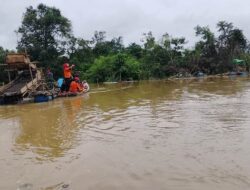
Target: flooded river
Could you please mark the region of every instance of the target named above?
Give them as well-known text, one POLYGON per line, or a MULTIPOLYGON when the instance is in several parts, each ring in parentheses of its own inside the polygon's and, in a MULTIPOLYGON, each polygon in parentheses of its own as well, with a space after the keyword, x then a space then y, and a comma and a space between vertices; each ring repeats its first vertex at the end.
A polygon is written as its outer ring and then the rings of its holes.
POLYGON ((250 79, 245 78, 237 79, 213 79, 191 80, 156 81, 125 84, 115 84, 92 86, 91 92, 81 97, 63 98, 48 103, 5 106, 0 107, 0 190, 7 190, 67 190, 154 190, 209 190, 213 189, 224 190, 250 190, 250 79))

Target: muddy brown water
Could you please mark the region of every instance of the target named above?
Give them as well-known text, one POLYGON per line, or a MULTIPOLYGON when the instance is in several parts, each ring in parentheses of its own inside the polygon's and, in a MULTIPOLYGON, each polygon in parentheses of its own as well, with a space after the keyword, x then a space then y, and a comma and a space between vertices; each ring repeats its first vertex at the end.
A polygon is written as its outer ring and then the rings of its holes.
POLYGON ((157 81, 123 84, 113 84, 97 86, 91 86, 93 91, 80 97, 63 98, 47 103, 4 106, 0 107, 0 190, 7 190, 17 189, 22 190, 32 189, 47 190, 69 189, 80 190, 84 189, 95 190, 135 190, 139 189, 148 190, 209 190, 213 189, 224 190, 240 190, 250 189, 250 78, 245 78, 227 79, 212 79, 157 81))

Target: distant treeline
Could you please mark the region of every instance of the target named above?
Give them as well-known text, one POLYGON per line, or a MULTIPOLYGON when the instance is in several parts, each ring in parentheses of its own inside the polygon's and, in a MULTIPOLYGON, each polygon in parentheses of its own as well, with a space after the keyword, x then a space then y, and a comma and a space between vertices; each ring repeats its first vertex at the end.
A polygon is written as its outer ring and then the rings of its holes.
MULTIPOLYGON (((233 59, 243 59, 248 67, 250 63, 250 45, 242 30, 236 27, 231 22, 222 21, 218 22, 216 34, 210 30, 208 26, 199 26, 195 27, 194 32, 200 39, 193 48, 185 49, 186 39, 183 37, 174 37, 166 33, 159 39, 156 39, 151 32, 143 34, 143 41, 142 45, 132 43, 125 47, 121 36, 107 41, 105 31, 96 31, 90 41, 82 38, 77 38, 73 35, 71 22, 61 14, 60 10, 54 7, 49 7, 41 3, 37 8, 28 7, 24 13, 21 25, 16 31, 20 37, 17 46, 17 52, 26 52, 30 55, 32 60, 36 60, 41 62, 40 66, 44 68, 50 67, 54 73, 55 78, 62 76, 62 64, 66 61, 76 65, 75 70, 80 72, 82 78, 94 82, 149 79, 154 78, 159 79, 175 75, 179 73, 186 74, 193 74, 199 71, 209 74, 215 74, 222 73, 234 70, 233 59)), ((0 47, 0 64, 4 61, 5 54, 9 51, 0 47)), ((0 76, 1 81, 5 80, 6 76, 1 69, 0 76)))

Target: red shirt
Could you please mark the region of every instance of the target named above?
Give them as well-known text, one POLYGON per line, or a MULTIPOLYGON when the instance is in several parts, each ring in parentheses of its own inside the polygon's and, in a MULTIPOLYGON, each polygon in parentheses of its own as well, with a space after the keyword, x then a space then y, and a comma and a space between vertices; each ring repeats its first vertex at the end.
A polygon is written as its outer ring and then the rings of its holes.
POLYGON ((72 76, 71 72, 71 68, 69 67, 64 67, 64 78, 71 78, 72 76))

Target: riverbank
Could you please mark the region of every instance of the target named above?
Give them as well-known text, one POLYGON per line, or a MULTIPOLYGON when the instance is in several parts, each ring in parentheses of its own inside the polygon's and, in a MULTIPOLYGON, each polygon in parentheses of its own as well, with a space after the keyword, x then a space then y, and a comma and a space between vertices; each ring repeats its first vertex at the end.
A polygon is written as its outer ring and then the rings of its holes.
MULTIPOLYGON (((203 76, 195 76, 183 77, 179 77, 176 75, 168 77, 161 79, 153 78, 146 80, 140 80, 122 81, 116 81, 108 82, 98 83, 101 84, 105 84, 109 85, 121 83, 134 83, 142 81, 154 81, 171 80, 190 80, 206 78, 224 78, 241 77, 248 77, 250 76, 248 72, 243 72, 245 73, 238 74, 234 72, 226 72, 228 73, 224 73, 213 75, 208 75, 204 74, 203 76)), ((92 83, 95 84, 99 84, 97 83, 92 83)))

